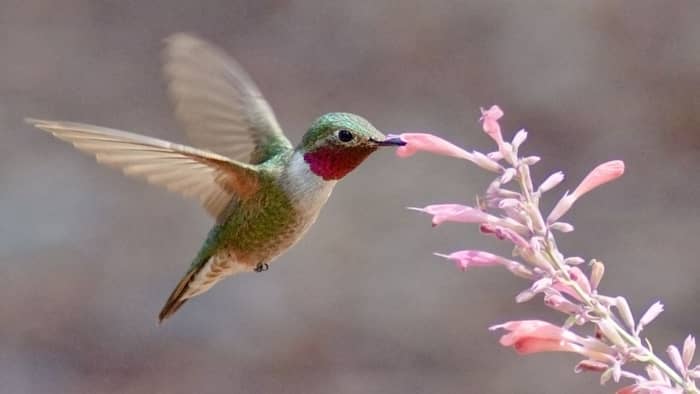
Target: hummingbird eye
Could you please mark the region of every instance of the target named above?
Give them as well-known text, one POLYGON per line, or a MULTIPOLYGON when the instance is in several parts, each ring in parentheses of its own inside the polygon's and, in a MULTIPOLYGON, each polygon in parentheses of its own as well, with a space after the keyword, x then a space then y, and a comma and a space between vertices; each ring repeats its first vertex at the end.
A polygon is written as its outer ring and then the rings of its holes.
POLYGON ((343 142, 348 142, 353 141, 354 137, 353 133, 348 130, 344 129, 340 129, 339 131, 338 129, 337 135, 338 139, 343 142))

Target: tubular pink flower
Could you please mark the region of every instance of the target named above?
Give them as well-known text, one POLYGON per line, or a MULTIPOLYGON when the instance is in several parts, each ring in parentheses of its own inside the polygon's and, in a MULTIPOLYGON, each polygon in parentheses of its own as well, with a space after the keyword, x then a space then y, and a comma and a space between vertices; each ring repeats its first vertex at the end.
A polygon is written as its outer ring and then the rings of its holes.
POLYGON ((511 261, 499 256, 487 252, 476 250, 463 250, 461 251, 455 252, 448 255, 439 253, 434 253, 434 255, 454 261, 458 267, 463 270, 472 267, 484 267, 504 265, 509 265, 511 261))
POLYGON ((570 343, 561 340, 553 339, 546 339, 526 337, 519 340, 512 345, 516 352, 523 355, 542 352, 562 351, 567 352, 577 352, 577 347, 570 343))
POLYGON ((514 148, 514 149, 518 149, 527 138, 528 133, 523 129, 520 129, 515 135, 511 143, 514 148))
POLYGON ((695 352, 696 348, 696 343, 695 339, 692 335, 688 335, 684 342, 682 353, 683 363, 686 370, 688 370, 694 357, 695 352))
POLYGON ((616 394, 680 394, 684 391, 679 388, 671 388, 668 384, 661 382, 650 381, 635 384, 627 386, 617 391, 616 390, 616 394))
POLYGON ((585 293, 590 294, 591 292, 591 285, 587 276, 577 267, 569 267, 569 274, 572 280, 574 280, 585 293))
POLYGON ((576 199, 580 198, 580 197, 593 189, 618 178, 624 174, 625 166, 623 161, 619 160, 615 160, 600 164, 589 173, 578 186, 571 195, 576 199))
POLYGON ((485 234, 492 235, 499 239, 504 240, 508 240, 517 246, 527 249, 532 248, 529 242, 514 230, 508 228, 484 223, 480 227, 480 231, 485 234))
POLYGON ((593 260, 591 264, 591 274, 590 278, 591 286, 592 290, 596 291, 604 275, 605 271, 605 265, 601 262, 597 260, 593 260))
POLYGON ((602 361, 610 361, 612 350, 602 342, 592 338, 583 338, 569 330, 551 324, 543 321, 533 320, 513 321, 490 327, 489 330, 504 329, 510 332, 500 338, 499 343, 504 346, 511 346, 520 354, 529 354, 548 351, 557 351, 574 352, 585 356, 593 360, 602 361))
POLYGON ((543 193, 549 191, 555 187, 564 180, 564 175, 562 171, 557 172, 552 174, 538 187, 538 192, 543 193))
POLYGON ((503 139, 500 125, 498 121, 505 113, 496 105, 492 105, 488 110, 481 109, 481 118, 483 130, 498 144, 499 148, 503 145, 503 139))
POLYGON ((554 339, 561 340, 575 341, 579 336, 570 331, 541 320, 522 320, 520 321, 510 321, 497 325, 491 326, 489 330, 494 331, 498 329, 503 329, 509 332, 501 337, 499 343, 504 346, 511 346, 518 341, 524 338, 554 339))
POLYGON ((427 133, 404 133, 397 135, 389 135, 389 137, 398 137, 405 141, 406 145, 402 146, 397 149, 397 155, 400 157, 409 157, 419 151, 425 151, 435 154, 449 156, 473 161, 473 155, 459 147, 437 136, 427 133))
POLYGON ((568 233, 574 231, 574 226, 569 223, 563 222, 555 222, 548 226, 550 230, 558 231, 564 233, 568 233))
POLYGON ((667 346, 667 354, 675 367, 679 371, 685 374, 687 369, 683 362, 681 354, 678 348, 673 345, 667 346))
POLYGON ((576 373, 585 372, 602 372, 606 371, 609 367, 606 363, 601 362, 592 360, 583 360, 577 364, 574 370, 576 373))
POLYGON ((662 312, 664 311, 664 307, 662 303, 657 301, 649 307, 649 308, 642 316, 639 320, 637 327, 635 331, 637 335, 649 324, 662 312))
POLYGON ((502 169, 501 165, 496 161, 494 159, 490 158, 482 153, 477 151, 472 151, 472 162, 483 169, 493 172, 500 172, 502 169))
POLYGON ((578 301, 581 301, 581 298, 577 292, 570 286, 558 280, 553 283, 552 288, 553 288, 561 293, 565 294, 569 296, 578 301))
POLYGON ((421 208, 409 207, 408 209, 426 213, 433 215, 432 224, 436 226, 448 221, 466 223, 482 223, 488 221, 490 215, 478 209, 468 206, 457 204, 435 204, 421 208))
POLYGON ((454 261, 457 267, 464 271, 471 267, 485 267, 501 265, 516 275, 523 278, 529 279, 533 276, 532 271, 520 263, 487 252, 475 250, 464 250, 448 254, 434 253, 434 255, 454 261))
POLYGON ((551 224, 564 215, 573 205, 577 199, 593 189, 618 178, 623 175, 625 167, 623 161, 619 160, 615 160, 600 164, 589 173, 577 187, 574 192, 565 194, 559 201, 553 209, 547 219, 547 223, 551 224))
POLYGON ((553 293, 551 294, 546 294, 544 297, 544 303, 549 307, 555 310, 568 314, 575 314, 580 312, 582 308, 576 304, 575 304, 560 294, 553 293))

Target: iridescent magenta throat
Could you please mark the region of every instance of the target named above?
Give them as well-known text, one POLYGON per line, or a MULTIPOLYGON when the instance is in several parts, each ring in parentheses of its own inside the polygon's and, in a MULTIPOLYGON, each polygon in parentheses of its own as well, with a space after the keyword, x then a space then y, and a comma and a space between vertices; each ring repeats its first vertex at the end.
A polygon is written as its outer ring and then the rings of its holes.
POLYGON ((342 178, 355 168, 368 156, 377 148, 373 146, 337 147, 329 146, 331 147, 322 147, 310 152, 304 153, 304 159, 309 165, 312 172, 327 181, 332 180, 338 180, 342 178))

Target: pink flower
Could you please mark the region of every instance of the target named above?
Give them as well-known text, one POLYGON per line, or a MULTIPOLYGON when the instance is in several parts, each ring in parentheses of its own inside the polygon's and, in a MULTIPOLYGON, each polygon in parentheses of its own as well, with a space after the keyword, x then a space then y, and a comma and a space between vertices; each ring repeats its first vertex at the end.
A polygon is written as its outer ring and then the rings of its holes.
POLYGON ((493 172, 499 172, 503 169, 496 161, 479 152, 468 152, 461 148, 441 138, 431 134, 425 133, 403 133, 399 135, 390 134, 389 137, 398 137, 407 143, 396 150, 399 157, 409 157, 419 151, 425 151, 435 154, 449 156, 467 160, 472 162, 485 170, 493 172))
POLYGON ((504 113, 498 105, 493 105, 487 110, 481 109, 481 118, 483 130, 493 139, 494 139, 500 148, 503 144, 503 139, 500 126, 498 120, 503 117, 504 113))
POLYGON ((591 294, 591 285, 587 276, 577 267, 569 267, 568 271, 571 279, 576 282, 581 289, 587 294, 591 294))
MULTIPOLYGON (((576 282, 579 288, 586 294, 591 294, 591 285, 587 276, 577 267, 569 267, 567 270, 572 281, 576 282)), ((575 289, 571 286, 564 282, 560 280, 556 280, 552 286, 555 290, 568 295, 575 299, 580 301, 581 297, 575 289)))
POLYGON ((504 346, 511 346, 520 354, 529 354, 550 351, 574 352, 585 356, 593 360, 608 362, 613 360, 613 350, 603 342, 593 338, 584 338, 568 330, 543 321, 533 320, 513 321, 490 327, 490 330, 504 329, 510 331, 501 337, 499 343, 504 346))
POLYGON ((544 321, 536 320, 522 320, 520 321, 511 321, 490 327, 489 330, 494 331, 498 329, 503 329, 509 332, 501 337, 499 341, 502 346, 513 346, 523 339, 541 339, 563 341, 576 342, 579 336, 568 330, 544 321))
POLYGON ((564 180, 564 176, 563 172, 559 171, 552 174, 538 187, 537 192, 543 193, 548 191, 555 187, 564 180))
POLYGON ((604 363, 592 360, 583 360, 577 364, 574 370, 577 374, 578 373, 586 371, 593 372, 604 372, 609 369, 608 365, 604 363))
POLYGON ((472 267, 485 267, 502 265, 506 265, 511 262, 511 261, 499 256, 487 252, 475 250, 464 250, 449 254, 449 255, 438 253, 434 253, 434 255, 454 261, 459 268, 463 270, 472 267))
POLYGON ((664 311, 664 307, 662 303, 657 301, 653 304, 652 304, 639 320, 635 333, 637 335, 661 313, 664 311))
POLYGON ((527 249, 529 249, 532 247, 528 241, 515 231, 509 228, 498 226, 493 225, 484 223, 479 228, 481 232, 485 234, 492 235, 501 240, 508 240, 517 246, 527 249))
POLYGON ((553 283, 552 288, 558 291, 571 297, 576 300, 581 301, 581 298, 575 290, 571 287, 558 280, 553 283))
POLYGON ((617 391, 616 390, 616 394, 679 394, 683 393, 683 389, 669 387, 669 385, 663 382, 648 381, 627 386, 617 391))
POLYGON ((482 223, 487 221, 490 215, 489 215, 478 209, 463 205, 457 204, 436 204, 421 208, 409 207, 408 209, 426 213, 433 215, 432 223, 434 227, 446 221, 468 223, 482 223))
POLYGON ((593 189, 618 178, 624 174, 625 166, 623 161, 619 160, 614 160, 601 164, 592 170, 583 180, 574 191, 572 194, 576 199, 593 189))
POLYGON ((434 255, 454 261, 459 269, 464 271, 471 267, 486 267, 499 265, 503 266, 515 275, 527 279, 532 279, 533 275, 532 271, 521 263, 498 256, 487 252, 475 250, 464 250, 448 254, 434 253, 434 255))
POLYGON ((562 295, 553 292, 544 295, 544 304, 551 308, 567 314, 575 314, 579 313, 583 309, 579 305, 575 304, 562 295))
MULTIPOLYGON (((406 145, 402 146, 397 149, 397 155, 400 157, 409 157, 419 151, 424 151, 436 154, 454 157, 473 161, 473 155, 459 147, 441 138, 431 134, 425 133, 403 133, 397 136, 406 142, 406 145)), ((398 137, 395 135, 389 135, 389 137, 398 137)))
POLYGON ((625 167, 623 161, 617 160, 601 164, 592 170, 583 180, 572 193, 565 195, 557 204, 551 212, 547 219, 547 223, 553 223, 566 213, 572 206, 577 199, 593 189, 618 178, 623 175, 625 167))

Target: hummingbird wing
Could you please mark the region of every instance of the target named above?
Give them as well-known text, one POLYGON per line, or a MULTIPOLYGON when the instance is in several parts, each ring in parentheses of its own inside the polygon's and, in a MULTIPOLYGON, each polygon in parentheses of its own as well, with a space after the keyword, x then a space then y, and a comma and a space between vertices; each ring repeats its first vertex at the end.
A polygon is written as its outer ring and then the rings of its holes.
POLYGON ((178 192, 185 196, 198 198, 209 213, 214 217, 218 217, 234 196, 243 197, 256 191, 258 186, 258 170, 251 165, 237 162, 215 153, 123 131, 86 124, 28 119, 29 123, 52 134, 59 139, 69 142, 79 150, 94 154, 98 162, 122 169, 125 174, 143 178, 151 183, 166 187, 169 190, 178 192))
POLYGON ((253 81, 240 65, 222 50, 195 37, 184 33, 177 33, 166 39, 166 46, 163 54, 164 60, 164 70, 171 98, 174 104, 176 117, 183 125, 188 136, 195 146, 210 150, 243 162, 258 164, 283 151, 294 149, 283 133, 272 110, 253 81))

